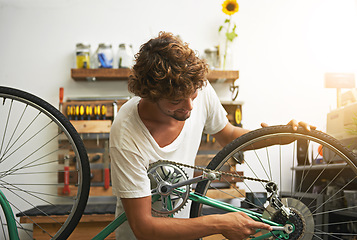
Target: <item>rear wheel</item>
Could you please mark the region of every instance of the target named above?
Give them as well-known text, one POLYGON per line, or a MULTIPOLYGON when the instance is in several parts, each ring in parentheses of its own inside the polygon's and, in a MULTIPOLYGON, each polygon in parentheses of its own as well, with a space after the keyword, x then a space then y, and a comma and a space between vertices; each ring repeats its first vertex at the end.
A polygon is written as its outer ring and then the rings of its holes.
MULTIPOLYGON (((234 172, 243 171, 245 176, 272 182, 277 188, 277 195, 287 209, 293 212, 291 219, 286 218, 280 211, 266 201, 270 194, 266 190, 266 182, 248 180, 243 178, 237 183, 231 184, 231 179, 227 178, 225 183, 231 187, 218 189, 222 194, 226 192, 224 199, 234 205, 249 208, 262 214, 266 218, 283 224, 292 223, 296 229, 289 239, 352 239, 357 233, 357 206, 346 203, 348 191, 357 190, 357 164, 355 155, 333 138, 322 132, 313 130, 309 132, 301 128, 294 132, 290 126, 275 126, 260 129, 246 134, 229 144, 216 155, 206 168, 234 172)), ((214 211, 193 201, 191 209, 191 217, 196 217, 214 211)), ((215 184, 208 181, 197 184, 196 193, 206 195, 215 188, 215 184)))
MULTIPOLYGON (((33 231, 38 231, 44 239, 66 239, 74 229, 81 217, 87 202, 89 191, 90 172, 86 151, 79 135, 69 121, 55 108, 43 100, 31 94, 15 89, 0 86, 0 188, 8 200, 16 217, 17 225, 21 239, 33 239, 33 231)), ((0 215, 2 227, 0 233, 1 239, 8 239, 5 220, 2 211, 0 215)))

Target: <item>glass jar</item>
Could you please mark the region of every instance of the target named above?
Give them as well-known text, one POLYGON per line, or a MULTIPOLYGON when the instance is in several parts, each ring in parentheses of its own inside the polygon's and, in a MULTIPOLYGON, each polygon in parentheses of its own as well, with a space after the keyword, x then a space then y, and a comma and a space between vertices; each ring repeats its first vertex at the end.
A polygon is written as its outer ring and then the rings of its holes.
POLYGON ((134 56, 132 48, 132 45, 130 45, 122 43, 123 44, 119 44, 118 53, 118 68, 130 68, 133 66, 134 60, 134 56))
POLYGON ((213 48, 208 48, 204 50, 205 55, 204 56, 208 64, 211 69, 218 69, 219 67, 219 58, 218 47, 211 47, 213 48))
POLYGON ((100 68, 113 68, 113 54, 112 45, 108 43, 100 43, 96 52, 97 67, 100 68))
POLYGON ((76 67, 79 68, 90 68, 90 55, 91 49, 90 51, 91 45, 87 43, 77 43, 76 46, 76 67))

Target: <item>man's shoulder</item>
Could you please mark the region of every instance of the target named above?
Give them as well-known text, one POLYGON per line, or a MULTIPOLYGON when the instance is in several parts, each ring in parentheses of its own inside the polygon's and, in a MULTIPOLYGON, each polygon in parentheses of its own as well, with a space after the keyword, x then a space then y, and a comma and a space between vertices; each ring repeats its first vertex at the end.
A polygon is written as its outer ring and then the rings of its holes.
POLYGON ((125 110, 129 110, 130 108, 134 108, 138 103, 140 100, 140 98, 136 96, 135 96, 133 97, 132 97, 127 101, 120 107, 119 112, 125 110))
POLYGON ((136 97, 130 98, 127 102, 122 105, 117 113, 113 122, 112 128, 118 127, 120 128, 124 125, 129 123, 133 121, 133 118, 137 115, 135 111, 137 111, 137 104, 139 101, 140 100, 136 97))

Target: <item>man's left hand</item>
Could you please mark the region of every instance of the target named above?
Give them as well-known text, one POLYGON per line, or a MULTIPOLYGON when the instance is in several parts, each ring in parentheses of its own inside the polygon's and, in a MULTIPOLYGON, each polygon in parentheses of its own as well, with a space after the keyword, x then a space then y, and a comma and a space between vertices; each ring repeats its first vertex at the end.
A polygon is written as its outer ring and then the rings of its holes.
MULTIPOLYGON (((314 130, 317 128, 314 126, 301 121, 299 123, 297 120, 293 119, 286 125, 288 125, 292 126, 295 131, 297 130, 299 126, 300 126, 307 130, 307 131, 314 130)), ((269 125, 265 123, 261 123, 261 126, 264 127, 268 127, 269 125)))

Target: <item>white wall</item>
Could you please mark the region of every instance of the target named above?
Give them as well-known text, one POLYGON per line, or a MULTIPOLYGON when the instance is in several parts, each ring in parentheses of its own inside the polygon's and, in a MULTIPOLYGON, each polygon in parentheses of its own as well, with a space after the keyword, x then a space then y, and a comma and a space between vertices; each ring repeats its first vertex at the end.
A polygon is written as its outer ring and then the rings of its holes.
MULTIPOLYGON (((132 43, 136 52, 142 43, 154 36, 161 30, 170 31, 181 36, 193 48, 202 53, 205 48, 216 45, 218 40, 217 29, 226 17, 221 11, 222 0, 183 0, 177 1, 157 0, 153 1, 143 0, 130 1, 108 0, 97 1, 93 0, 0 0, 0 84, 20 88, 40 96, 53 104, 58 106, 58 88, 64 87, 66 97, 77 96, 100 95, 110 96, 127 94, 125 82, 74 82, 70 76, 70 70, 74 63, 73 55, 76 43, 84 41, 91 43, 94 50, 99 42, 111 42, 116 47, 123 42, 132 43)), ((240 11, 233 17, 238 26, 238 37, 234 50, 236 69, 240 71, 240 78, 237 82, 240 86, 240 93, 238 99, 245 102, 243 109, 243 124, 248 128, 257 128, 262 120, 272 124, 286 123, 292 118, 304 120, 316 125, 323 130, 325 126, 326 113, 335 106, 335 89, 324 89, 324 72, 356 72, 357 64, 356 36, 357 28, 355 0, 276 0, 272 1, 260 0, 239 0, 240 11)), ((230 99, 226 90, 219 92, 222 99, 230 99)))
MULTIPOLYGON (((70 76, 70 70, 74 65, 74 52, 76 43, 84 41, 92 44, 93 51, 99 42, 111 42, 116 48, 120 42, 132 43, 135 49, 162 30, 169 31, 179 35, 195 49, 202 53, 204 49, 218 44, 218 26, 223 23, 226 16, 221 11, 222 0, 137 0, 133 1, 109 0, 0 0, 0 85, 15 87, 34 93, 57 106, 59 87, 65 87, 65 97, 82 96, 115 96, 128 94, 125 82, 74 82, 70 76)), ((324 72, 357 72, 357 39, 356 0, 239 0, 240 10, 233 18, 238 26, 238 37, 234 50, 236 69, 240 71, 240 79, 236 82, 241 86, 238 100, 244 101, 243 112, 243 123, 245 127, 252 129, 259 127, 260 122, 264 121, 271 125, 286 123, 292 118, 309 122, 324 130, 326 123, 326 115, 330 108, 335 108, 336 96, 335 89, 324 89, 324 72)), ((227 85, 215 85, 222 100, 229 100, 230 96, 227 85)))

